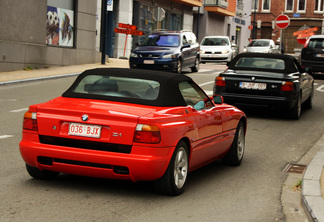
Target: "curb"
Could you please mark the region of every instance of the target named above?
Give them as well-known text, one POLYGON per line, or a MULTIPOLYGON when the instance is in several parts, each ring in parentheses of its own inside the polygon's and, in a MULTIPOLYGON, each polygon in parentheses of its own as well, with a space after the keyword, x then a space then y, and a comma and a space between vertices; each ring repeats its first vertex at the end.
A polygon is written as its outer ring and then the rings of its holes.
POLYGON ((5 86, 11 85, 14 84, 30 82, 35 81, 46 80, 60 78, 68 77, 78 75, 82 72, 76 72, 78 73, 73 73, 57 75, 47 76, 43 77, 39 77, 27 79, 16 80, 0 82, 0 87, 5 86))
POLYGON ((319 147, 320 149, 306 169, 303 179, 302 190, 302 205, 307 215, 309 220, 313 222, 317 222, 324 221, 324 200, 321 193, 321 189, 320 185, 321 177, 324 165, 324 136, 322 136, 320 140, 319 139, 313 147, 319 147))

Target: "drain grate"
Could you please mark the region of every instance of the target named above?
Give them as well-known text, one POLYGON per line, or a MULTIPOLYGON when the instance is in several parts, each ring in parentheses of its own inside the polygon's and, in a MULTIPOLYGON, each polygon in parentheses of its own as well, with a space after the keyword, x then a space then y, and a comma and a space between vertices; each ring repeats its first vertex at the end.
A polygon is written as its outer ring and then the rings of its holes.
POLYGON ((290 163, 284 168, 283 172, 291 173, 295 173, 302 174, 306 168, 308 166, 304 165, 296 164, 290 164, 290 163))

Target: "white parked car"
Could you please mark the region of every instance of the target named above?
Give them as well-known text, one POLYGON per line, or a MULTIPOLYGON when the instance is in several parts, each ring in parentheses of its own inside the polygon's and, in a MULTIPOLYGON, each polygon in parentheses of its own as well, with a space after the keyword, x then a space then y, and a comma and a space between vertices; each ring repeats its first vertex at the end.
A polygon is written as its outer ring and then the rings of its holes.
POLYGON ((200 46, 200 55, 201 61, 202 63, 211 62, 230 62, 235 56, 236 52, 234 48, 236 46, 235 44, 231 44, 230 40, 228 36, 205 36, 202 40, 200 46))
POLYGON ((262 53, 270 53, 279 54, 278 46, 276 46, 273 40, 269 39, 253 39, 244 50, 244 52, 262 53))

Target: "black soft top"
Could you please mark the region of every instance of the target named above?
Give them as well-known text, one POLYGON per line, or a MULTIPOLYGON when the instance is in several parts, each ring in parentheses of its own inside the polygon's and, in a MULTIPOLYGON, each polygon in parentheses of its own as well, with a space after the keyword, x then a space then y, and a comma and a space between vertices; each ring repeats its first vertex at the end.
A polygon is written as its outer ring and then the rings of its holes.
POLYGON ((294 57, 290 55, 277 54, 265 53, 240 53, 232 60, 228 66, 229 69, 236 70, 248 70, 267 71, 272 71, 268 69, 253 68, 237 67, 236 65, 238 60, 245 57, 265 58, 267 58, 280 59, 284 61, 285 65, 284 71, 283 69, 278 72, 286 74, 300 72, 302 71, 302 68, 294 57))
POLYGON ((151 70, 132 69, 124 68, 99 68, 95 69, 87 70, 80 74, 75 81, 67 91, 62 94, 63 97, 77 98, 94 99, 119 102, 132 103, 143 105, 158 106, 168 107, 181 106, 185 106, 187 105, 183 98, 179 88, 179 82, 194 82, 191 78, 185 75, 167 72, 151 70), (160 85, 159 93, 158 97, 154 100, 146 100, 138 98, 116 97, 112 96, 89 94, 83 93, 79 93, 73 92, 78 85, 82 79, 90 75, 98 75, 105 76, 122 77, 140 79, 152 80, 158 82, 160 85))

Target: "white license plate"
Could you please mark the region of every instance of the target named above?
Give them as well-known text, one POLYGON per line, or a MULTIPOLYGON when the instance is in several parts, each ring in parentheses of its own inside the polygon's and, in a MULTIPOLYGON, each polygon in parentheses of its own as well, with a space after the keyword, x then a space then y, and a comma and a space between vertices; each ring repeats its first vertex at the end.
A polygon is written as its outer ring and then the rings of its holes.
POLYGON ((318 54, 315 56, 320 57, 324 57, 324 54, 318 54))
POLYGON ((240 82, 240 88, 249 89, 261 90, 265 90, 266 88, 266 83, 262 83, 246 82, 240 82))
POLYGON ((69 135, 82 136, 87 137, 100 138, 101 134, 101 130, 102 126, 97 125, 93 125, 74 123, 70 123, 69 127, 69 131, 68 133, 69 135))
POLYGON ((154 60, 144 60, 143 63, 146 64, 154 64, 154 60))

